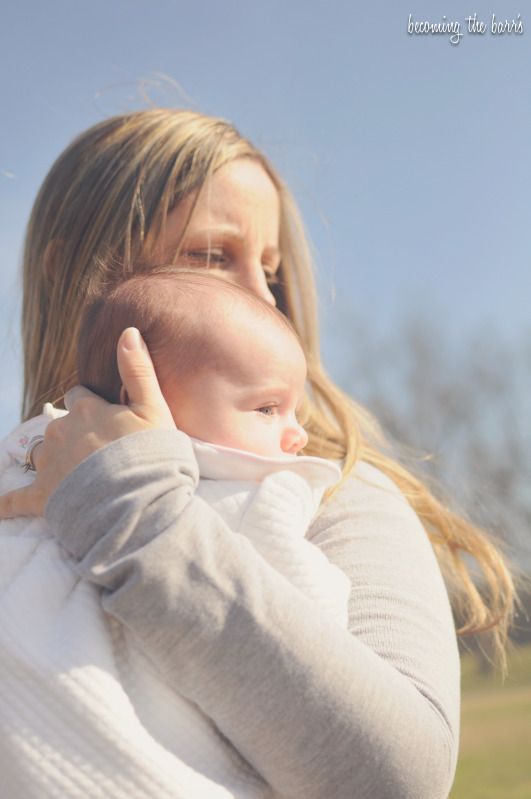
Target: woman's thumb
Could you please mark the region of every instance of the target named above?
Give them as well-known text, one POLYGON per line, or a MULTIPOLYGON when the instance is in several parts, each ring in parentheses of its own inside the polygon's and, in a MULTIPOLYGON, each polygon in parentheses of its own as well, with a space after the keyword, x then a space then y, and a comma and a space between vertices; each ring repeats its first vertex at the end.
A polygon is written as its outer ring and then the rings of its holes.
POLYGON ((131 327, 123 331, 118 342, 117 351, 117 357, 118 367, 123 386, 127 395, 129 408, 143 419, 157 426, 174 426, 174 422, 159 385, 153 364, 146 345, 137 328, 131 327))

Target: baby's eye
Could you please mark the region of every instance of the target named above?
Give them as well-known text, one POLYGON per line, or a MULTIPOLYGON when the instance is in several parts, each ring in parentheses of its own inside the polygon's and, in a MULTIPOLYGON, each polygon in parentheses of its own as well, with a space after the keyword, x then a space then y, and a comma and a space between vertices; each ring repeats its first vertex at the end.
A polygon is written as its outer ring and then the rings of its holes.
POLYGON ((257 409, 257 412, 267 416, 271 416, 274 415, 275 406, 264 406, 257 409))

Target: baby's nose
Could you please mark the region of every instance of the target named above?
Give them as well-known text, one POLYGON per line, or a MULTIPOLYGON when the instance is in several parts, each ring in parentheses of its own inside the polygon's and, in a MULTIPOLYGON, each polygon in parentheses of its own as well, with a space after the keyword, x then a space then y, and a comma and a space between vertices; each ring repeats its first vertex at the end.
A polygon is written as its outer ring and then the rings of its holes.
POLYGON ((287 454, 296 454, 305 447, 308 441, 308 435, 302 426, 297 423, 285 430, 281 444, 282 451, 287 454))

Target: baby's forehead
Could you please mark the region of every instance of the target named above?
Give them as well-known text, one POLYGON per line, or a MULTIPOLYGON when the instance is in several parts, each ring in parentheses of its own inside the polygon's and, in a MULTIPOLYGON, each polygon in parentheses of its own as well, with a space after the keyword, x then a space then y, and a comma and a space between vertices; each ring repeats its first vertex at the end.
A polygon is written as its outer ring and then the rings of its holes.
POLYGON ((239 317, 235 314, 228 322, 220 337, 215 366, 215 370, 225 376, 237 387, 251 391, 276 387, 279 391, 284 388, 291 391, 299 392, 303 389, 306 376, 306 361, 298 340, 289 327, 269 316, 239 317))
POLYGON ((235 377, 240 375, 242 379, 252 380, 257 371, 273 371, 290 365, 298 374, 306 367, 304 354, 289 321, 273 306, 242 288, 221 278, 198 272, 179 274, 175 282, 157 281, 154 305, 164 309, 155 323, 158 330, 157 341, 164 361, 170 355, 175 368, 180 364, 189 370, 214 368, 218 371, 231 372, 235 377))
POLYGON ((242 356, 247 353, 252 344, 257 357, 261 356, 265 357, 269 354, 281 349, 285 359, 305 359, 296 335, 288 321, 281 316, 271 305, 270 309, 261 304, 256 305, 238 300, 234 303, 233 298, 228 298, 225 302, 221 302, 220 306, 222 321, 220 326, 221 340, 225 342, 230 354, 242 356))

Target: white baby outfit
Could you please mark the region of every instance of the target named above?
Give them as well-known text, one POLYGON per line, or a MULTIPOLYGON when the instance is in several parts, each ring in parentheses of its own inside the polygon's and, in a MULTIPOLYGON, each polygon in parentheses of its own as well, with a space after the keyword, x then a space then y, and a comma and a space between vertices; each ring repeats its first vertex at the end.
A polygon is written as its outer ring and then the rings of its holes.
MULTIPOLYGON (((149 799, 260 799, 271 795, 268 787, 198 707, 169 688, 128 630, 102 611, 99 590, 81 580, 44 519, 21 518, 0 522, 0 768, 1 794, 12 799, 149 799)), ((292 456, 272 459, 193 441, 201 478, 195 492, 214 508, 235 535, 242 535, 241 547, 252 545, 276 571, 327 611, 332 622, 346 626, 349 580, 304 536, 326 489, 340 478, 339 468, 324 459, 292 456)), ((0 494, 28 483, 33 477, 20 469, 30 437, 42 433, 50 419, 61 414, 48 405, 43 415, 19 426, 0 444, 0 494)))

